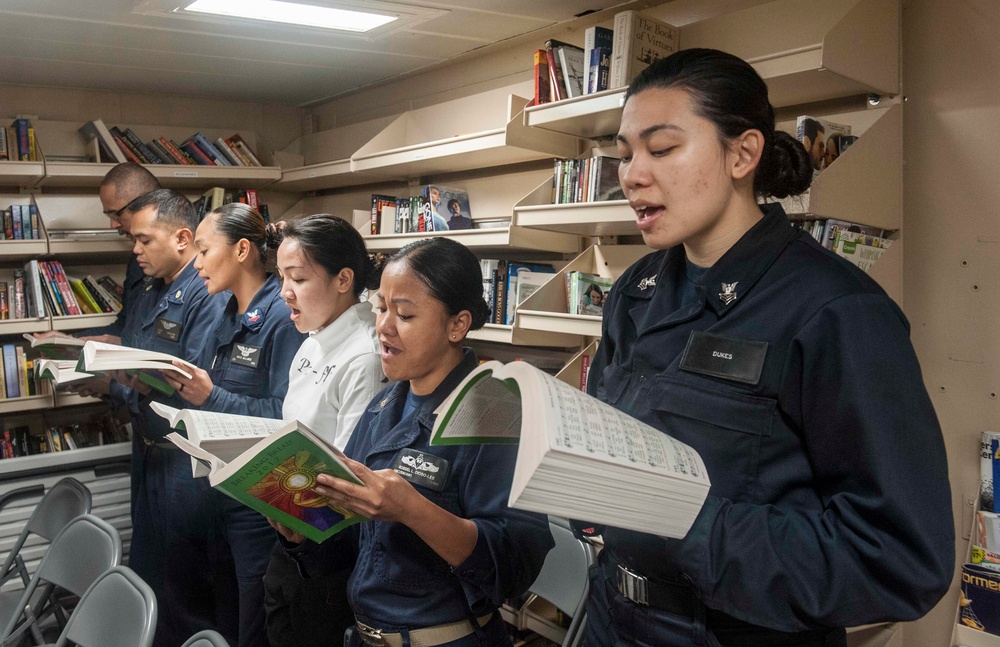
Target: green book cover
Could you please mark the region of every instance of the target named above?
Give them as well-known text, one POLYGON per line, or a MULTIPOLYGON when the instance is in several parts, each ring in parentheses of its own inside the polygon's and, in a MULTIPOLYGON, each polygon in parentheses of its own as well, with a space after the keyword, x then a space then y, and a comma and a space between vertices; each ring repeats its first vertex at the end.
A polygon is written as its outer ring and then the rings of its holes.
POLYGON ((212 486, 251 508, 314 541, 318 544, 349 526, 367 520, 348 510, 334 506, 315 491, 318 475, 325 474, 364 485, 325 443, 303 426, 294 422, 262 440, 228 464, 175 433, 169 434, 166 438, 211 468, 210 481, 212 486))

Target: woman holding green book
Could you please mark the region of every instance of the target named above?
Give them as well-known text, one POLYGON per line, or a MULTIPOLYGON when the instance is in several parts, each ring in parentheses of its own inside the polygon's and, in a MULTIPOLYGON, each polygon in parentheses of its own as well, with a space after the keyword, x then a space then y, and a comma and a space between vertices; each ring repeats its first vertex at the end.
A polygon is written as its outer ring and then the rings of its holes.
POLYGON ((318 546, 281 527, 285 547, 308 576, 331 568, 353 569, 346 591, 357 622, 353 643, 406 644, 465 646, 510 646, 508 631, 496 610, 504 600, 522 594, 536 577, 553 542, 544 516, 506 507, 517 449, 508 445, 429 446, 435 408, 478 363, 475 353, 462 345, 469 331, 480 328, 488 318, 476 257, 465 247, 443 238, 429 238, 408 245, 391 257, 383 272, 377 299, 377 326, 385 375, 396 382, 376 396, 359 422, 345 451, 348 465, 366 486, 362 487, 320 475, 318 491, 334 504, 367 517, 370 521, 349 528, 318 546), (401 464, 419 466, 404 477, 392 468, 401 464))

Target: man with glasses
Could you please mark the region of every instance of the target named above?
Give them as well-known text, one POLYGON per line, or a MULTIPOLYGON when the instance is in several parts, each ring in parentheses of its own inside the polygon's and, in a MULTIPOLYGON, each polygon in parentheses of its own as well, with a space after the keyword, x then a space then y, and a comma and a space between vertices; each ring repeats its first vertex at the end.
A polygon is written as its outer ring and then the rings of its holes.
MULTIPOLYGON (((124 235, 130 235, 131 215, 125 207, 135 199, 161 187, 154 175, 142 166, 131 162, 117 164, 104 177, 99 188, 100 199, 104 213, 110 220, 111 227, 124 235)), ((144 282, 144 275, 133 252, 128 261, 123 289, 122 306, 114 322, 105 326, 86 330, 76 333, 80 337, 110 343, 118 344, 124 327, 129 303, 134 302, 135 294, 144 282)))

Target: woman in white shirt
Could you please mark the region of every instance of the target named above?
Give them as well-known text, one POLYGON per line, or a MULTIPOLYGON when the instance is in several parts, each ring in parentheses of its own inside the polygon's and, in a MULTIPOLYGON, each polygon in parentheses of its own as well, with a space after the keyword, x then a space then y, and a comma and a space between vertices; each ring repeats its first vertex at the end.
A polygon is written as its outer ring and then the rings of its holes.
MULTIPOLYGON (((299 421, 343 450, 365 408, 385 383, 380 360, 380 351, 371 304, 360 299, 363 290, 378 287, 381 270, 370 257, 360 234, 342 218, 320 213, 283 226, 276 260, 282 280, 282 293, 298 331, 310 333, 291 362, 288 388, 282 408, 282 419, 299 421)), ((328 645, 332 635, 339 635, 355 621, 345 598, 346 576, 302 579, 295 562, 281 549, 274 551, 265 578, 267 593, 267 631, 272 647, 328 645)))

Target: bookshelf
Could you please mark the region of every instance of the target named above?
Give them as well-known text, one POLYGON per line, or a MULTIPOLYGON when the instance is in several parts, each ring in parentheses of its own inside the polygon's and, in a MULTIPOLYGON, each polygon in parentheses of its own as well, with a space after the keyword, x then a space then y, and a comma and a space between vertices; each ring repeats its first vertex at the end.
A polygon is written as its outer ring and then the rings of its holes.
POLYGON ((37 185, 41 181, 44 176, 44 163, 40 161, 36 162, 16 161, 6 161, 0 161, 0 186, 9 187, 20 187, 31 188, 37 185))
MULTIPOLYGON (((681 26, 681 48, 708 47, 719 48, 748 60, 767 83, 772 105, 779 108, 866 94, 895 95, 899 93, 900 8, 898 0, 834 0, 809 6, 806 12, 797 0, 780 0, 681 26)), ((526 108, 524 112, 525 125, 589 139, 610 137, 617 133, 626 89, 618 88, 594 94, 526 108)), ((668 4, 649 14, 671 22, 668 4)))
POLYGON ((514 226, 586 237, 595 237, 629 235, 637 235, 636 218, 626 199, 600 202, 586 202, 559 204, 552 204, 552 177, 544 182, 514 205, 512 224, 514 226))
MULTIPOLYGON (((44 172, 36 185, 44 187, 96 188, 114 164, 89 161, 94 159, 94 143, 87 140, 78 130, 83 124, 76 122, 32 120, 44 159, 44 172)), ((259 188, 277 181, 282 176, 280 167, 273 165, 258 167, 214 166, 167 164, 150 164, 146 166, 165 188, 181 189, 220 186, 227 188, 259 188)), ((160 137, 181 141, 193 135, 196 129, 185 127, 145 125, 128 126, 145 142, 160 137)), ((233 129, 204 128, 198 130, 213 142, 219 137, 227 137, 236 132, 254 149, 262 163, 271 164, 271 158, 263 150, 258 150, 256 134, 250 131, 233 129)))
POLYGON ((132 447, 130 441, 91 447, 81 447, 76 449, 25 456, 0 460, 0 480, 5 480, 42 472, 46 473, 71 468, 81 468, 120 459, 128 459, 131 455, 132 447))
POLYGON ((580 246, 579 238, 572 235, 530 229, 511 225, 505 227, 422 233, 375 235, 364 236, 369 251, 393 252, 414 241, 429 237, 445 237, 456 241, 477 252, 486 253, 493 251, 511 252, 540 251, 559 253, 578 253, 580 246))

